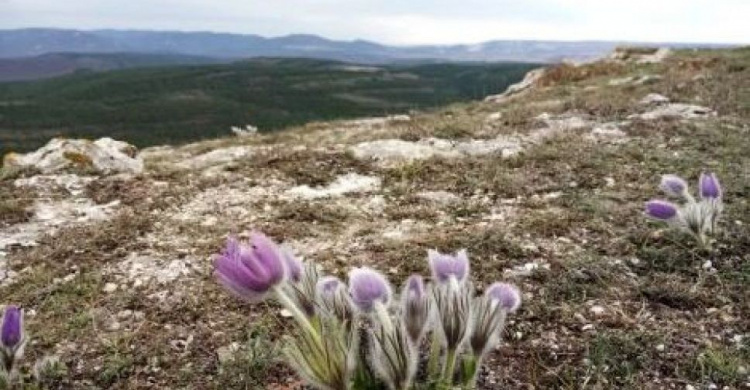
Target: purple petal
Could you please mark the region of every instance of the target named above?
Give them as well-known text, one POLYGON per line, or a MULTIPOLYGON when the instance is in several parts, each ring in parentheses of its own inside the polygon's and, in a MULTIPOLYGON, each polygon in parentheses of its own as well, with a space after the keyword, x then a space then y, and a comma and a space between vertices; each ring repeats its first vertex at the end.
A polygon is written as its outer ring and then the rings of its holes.
POLYGON ((719 199, 722 195, 722 190, 718 179, 715 174, 711 173, 703 173, 699 180, 700 194, 703 199, 719 199))
POLYGON ((272 287, 265 279, 260 279, 249 270, 242 262, 228 258, 219 256, 215 261, 215 269, 214 274, 218 281, 238 297, 251 301, 257 301, 272 287))
POLYGON ((376 271, 368 268, 356 268, 349 272, 349 282, 350 294, 355 304, 363 311, 368 311, 372 309, 375 302, 380 302, 386 306, 390 300, 391 293, 389 284, 384 276, 376 271))
POLYGON ((653 200, 646 203, 646 214, 653 218, 666 221, 670 220, 676 216, 678 212, 677 207, 673 204, 669 202, 658 200, 653 200))
POLYGON ((687 193, 688 185, 686 181, 680 177, 672 174, 662 176, 660 187, 663 191, 670 195, 682 197, 687 193))
POLYGON ((17 306, 9 305, 5 308, 2 320, 2 328, 0 332, 0 341, 3 347, 10 350, 15 350, 23 339, 23 313, 17 306))
POLYGON ((269 283, 276 284, 284 280, 285 275, 285 264, 277 244, 263 234, 258 232, 253 232, 251 235, 251 241, 254 254, 269 276, 269 283))
POLYGON ((488 289, 486 293, 487 297, 496 302, 500 305, 500 307, 509 312, 514 312, 521 306, 521 296, 517 287, 513 285, 505 283, 493 283, 488 289))
POLYGON ((284 260, 287 270, 289 278, 295 283, 300 281, 302 276, 303 270, 303 265, 301 261, 294 254, 291 248, 287 246, 282 246, 280 250, 282 256, 284 260))
POLYGON ((449 281, 451 278, 455 278, 457 281, 462 282, 467 278, 469 270, 469 263, 467 254, 465 250, 460 250, 454 255, 442 254, 434 250, 428 250, 428 258, 434 278, 441 283, 449 281))
POLYGON ((224 256, 232 258, 236 258, 240 256, 240 252, 241 248, 240 242, 234 236, 230 236, 227 240, 225 249, 223 253, 224 256))

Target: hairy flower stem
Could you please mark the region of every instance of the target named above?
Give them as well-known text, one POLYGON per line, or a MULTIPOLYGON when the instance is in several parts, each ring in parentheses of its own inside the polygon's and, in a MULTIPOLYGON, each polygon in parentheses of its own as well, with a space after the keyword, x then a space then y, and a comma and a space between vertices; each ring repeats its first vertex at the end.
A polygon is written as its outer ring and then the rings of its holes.
POLYGON ((303 312, 299 309, 292 299, 285 293, 281 287, 277 286, 273 288, 278 300, 284 308, 288 310, 296 321, 313 339, 318 345, 323 345, 318 331, 303 312))
POLYGON ((428 377, 432 378, 436 378, 438 374, 440 356, 441 348, 440 337, 437 331, 432 331, 432 339, 430 345, 430 352, 427 369, 428 377))
POLYGON ((455 371, 455 365, 457 354, 457 350, 447 350, 446 360, 442 377, 444 383, 451 386, 453 379, 453 375, 455 371))
POLYGON ((374 302, 374 308, 375 312, 382 324, 386 334, 392 334, 394 327, 392 321, 385 305, 379 301, 374 302))

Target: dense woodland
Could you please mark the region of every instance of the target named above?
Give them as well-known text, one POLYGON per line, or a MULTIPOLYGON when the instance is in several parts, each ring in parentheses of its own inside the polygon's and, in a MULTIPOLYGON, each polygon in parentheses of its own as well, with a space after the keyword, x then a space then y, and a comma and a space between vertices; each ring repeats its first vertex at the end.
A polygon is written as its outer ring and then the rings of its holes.
POLYGON ((0 84, 0 154, 12 151, 27 151, 38 147, 54 136, 95 138, 109 136, 143 146, 181 143, 230 134, 230 126, 256 125, 264 132, 312 121, 402 113, 415 109, 437 107, 453 102, 480 98, 503 90, 537 65, 516 63, 486 64, 430 64, 365 67, 329 61, 301 59, 258 59, 230 64, 133 69, 99 73, 80 73, 48 80, 0 84))

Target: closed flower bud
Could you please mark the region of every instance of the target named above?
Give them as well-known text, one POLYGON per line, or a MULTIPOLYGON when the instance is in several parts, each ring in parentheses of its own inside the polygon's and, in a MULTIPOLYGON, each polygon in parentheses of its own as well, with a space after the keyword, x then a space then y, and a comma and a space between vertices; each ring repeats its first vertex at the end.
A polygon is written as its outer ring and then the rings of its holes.
POLYGON ((337 278, 331 276, 327 276, 320 279, 317 284, 316 293, 317 300, 322 309, 327 313, 336 317, 339 321, 351 323, 355 314, 353 304, 349 295, 346 289, 346 285, 337 278))
POLYGON ((688 194, 688 185, 686 181, 680 177, 672 174, 662 176, 660 187, 663 191, 669 195, 682 198, 687 198, 688 194))
POLYGON ((677 207, 673 204, 669 202, 658 200, 653 200, 646 203, 646 214, 653 218, 665 221, 669 221, 673 219, 677 216, 678 212, 677 207))
POLYGON ((412 275, 407 281, 402 293, 402 309, 405 326, 408 334, 412 342, 417 346, 427 327, 430 317, 431 305, 431 301, 426 291, 423 279, 418 275, 412 275))
POLYGON ((23 314, 22 310, 16 306, 12 305, 7 305, 3 311, 2 322, 0 332, 0 357, 2 357, 2 362, 6 372, 9 373, 13 371, 16 362, 22 357, 25 340, 23 314))
POLYGON ((518 288, 510 284, 504 283, 494 283, 486 290, 486 296, 493 302, 499 305, 502 310, 511 313, 516 311, 521 306, 521 296, 518 288))
POLYGON ((703 173, 700 177, 699 182, 699 186, 700 194, 701 198, 711 200, 717 200, 721 198, 722 194, 722 190, 718 179, 715 174, 711 173, 703 173))

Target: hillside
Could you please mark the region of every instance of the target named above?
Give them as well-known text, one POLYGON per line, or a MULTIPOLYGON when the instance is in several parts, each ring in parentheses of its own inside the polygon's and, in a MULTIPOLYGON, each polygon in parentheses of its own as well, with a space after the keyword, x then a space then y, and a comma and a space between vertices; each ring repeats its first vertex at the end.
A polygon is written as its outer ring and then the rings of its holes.
POLYGON ((99 72, 133 68, 167 66, 174 65, 196 65, 221 63, 229 61, 204 57, 170 54, 109 53, 50 53, 32 57, 14 58, 0 58, 0 82, 32 80, 55 77, 78 72, 99 72))
MULTIPOLYGON (((329 61, 301 59, 257 59, 222 65, 187 66, 134 69, 91 74, 79 74, 38 82, 0 84, 0 153, 31 150, 41 146, 54 136, 94 138, 108 136, 127 141, 141 147, 164 144, 176 144, 228 135, 231 127, 251 124, 268 131, 314 121, 402 113, 415 109, 434 107, 454 102, 480 98, 485 95, 499 92, 522 78, 524 73, 537 65, 529 64, 433 64, 408 66, 366 67, 329 61)), ((154 60, 147 56, 144 61, 154 60)))
MULTIPOLYGON (((34 360, 55 353, 69 370, 52 388, 113 389, 298 389, 298 377, 279 360, 276 349, 292 320, 274 303, 251 305, 230 297, 212 276, 212 255, 220 251, 228 234, 258 229, 343 279, 351 267, 367 265, 385 273, 399 287, 412 272, 427 275, 426 250, 468 250, 472 275, 480 290, 498 279, 518 285, 524 298, 521 309, 509 318, 501 346, 492 352, 480 377, 479 389, 740 389, 748 387, 750 352, 750 157, 750 48, 731 50, 678 51, 662 57, 639 51, 621 52, 617 59, 578 66, 562 65, 531 74, 515 92, 411 114, 408 118, 319 122, 248 137, 227 137, 179 146, 124 150, 122 157, 142 173, 98 174, 84 154, 63 154, 73 167, 61 172, 6 168, 0 186, 0 297, 26 308, 29 341, 22 371, 28 378, 34 360), (644 201, 663 196, 658 187, 661 175, 673 173, 687 178, 694 192, 699 174, 714 171, 723 185, 724 210, 713 245, 704 249, 684 234, 643 216, 644 201)), ((134 78, 152 71, 122 73, 134 78)))

